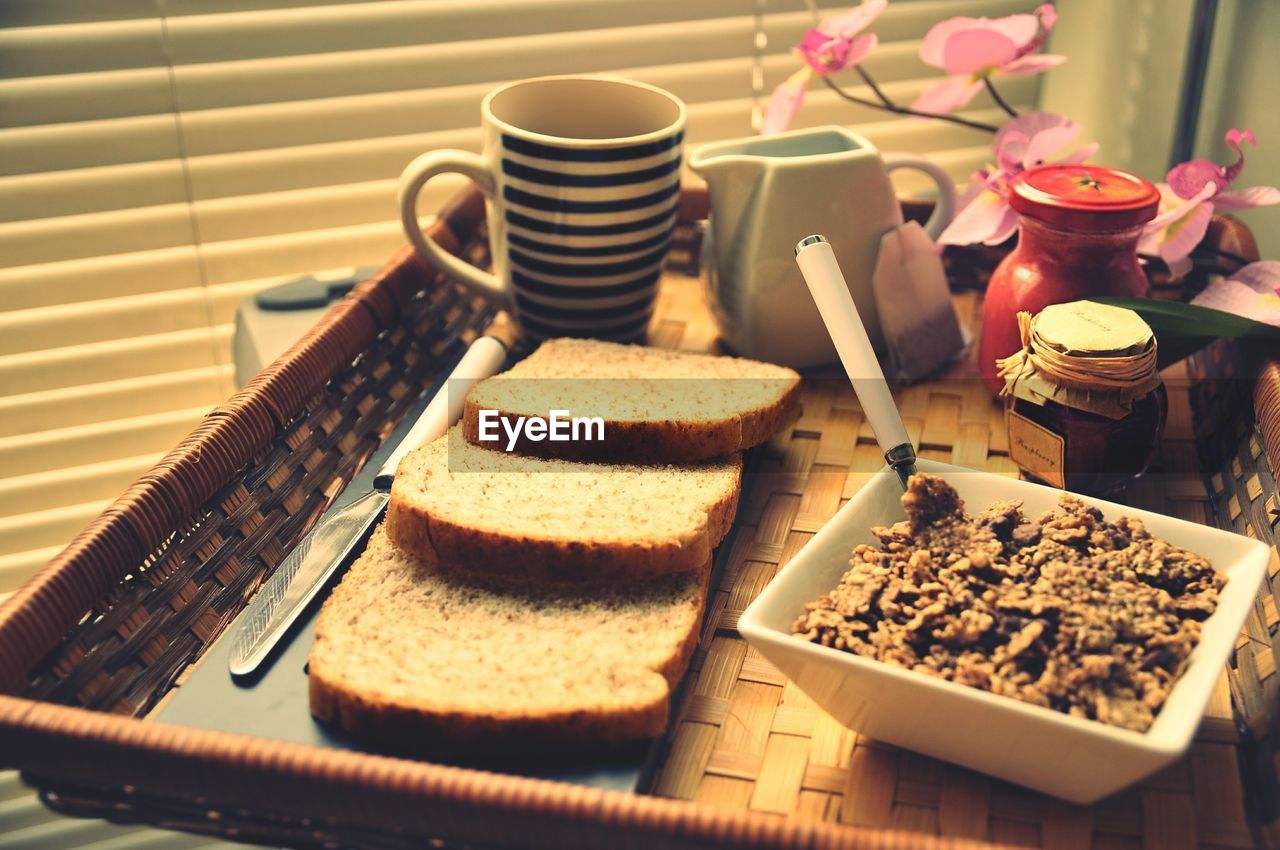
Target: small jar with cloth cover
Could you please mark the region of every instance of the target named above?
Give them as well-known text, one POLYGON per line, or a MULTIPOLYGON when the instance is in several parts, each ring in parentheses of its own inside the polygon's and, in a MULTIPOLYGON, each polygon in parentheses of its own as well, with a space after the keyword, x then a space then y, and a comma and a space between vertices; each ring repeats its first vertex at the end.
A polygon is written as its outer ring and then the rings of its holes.
POLYGON ((998 362, 999 374, 1004 383, 1003 394, 1013 399, 1007 414, 1010 457, 1028 477, 1057 487, 1087 494, 1105 494, 1121 488, 1147 469, 1163 431, 1168 398, 1156 365, 1156 341, 1150 327, 1132 310, 1087 301, 1050 306, 1034 316, 1024 311, 1017 316, 1022 349, 998 362))

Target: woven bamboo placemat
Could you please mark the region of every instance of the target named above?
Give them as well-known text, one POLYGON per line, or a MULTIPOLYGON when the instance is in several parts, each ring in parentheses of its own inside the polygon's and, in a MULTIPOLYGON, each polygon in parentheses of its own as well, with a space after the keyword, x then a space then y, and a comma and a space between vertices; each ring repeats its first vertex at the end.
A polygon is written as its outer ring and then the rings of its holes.
MULTIPOLYGON (((746 486, 731 547, 653 791, 657 794, 725 809, 772 813, 785 817, 882 827, 1046 848, 1253 848, 1237 754, 1239 742, 1225 669, 1196 740, 1186 757, 1143 783, 1092 806, 1078 806, 883 743, 838 725, 746 644, 735 628, 740 614, 757 593, 884 462, 848 382, 835 372, 805 378, 803 419, 763 448, 746 486)), ((1014 476, 1018 472, 1008 457, 1003 412, 977 378, 973 362, 965 362, 930 381, 894 390, 908 431, 924 457, 1014 476)), ((1133 505, 1204 523, 1214 522, 1195 447, 1185 371, 1173 370, 1165 376, 1170 395, 1170 416, 1156 468, 1132 487, 1125 499, 1133 505)), ((690 350, 710 350, 717 337, 696 279, 672 275, 663 284, 651 344, 690 350)), ((956 295, 957 312, 977 334, 982 310, 979 293, 956 295)))

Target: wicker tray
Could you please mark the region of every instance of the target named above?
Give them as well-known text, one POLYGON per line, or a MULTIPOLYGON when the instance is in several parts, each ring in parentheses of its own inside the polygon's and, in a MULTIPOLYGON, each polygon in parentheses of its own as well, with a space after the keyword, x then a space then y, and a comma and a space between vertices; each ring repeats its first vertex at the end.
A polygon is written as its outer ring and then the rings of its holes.
MULTIPOLYGON (((1277 714, 1275 565, 1189 756, 1145 783, 1091 807, 1074 806, 868 739, 831 721, 748 647, 735 631, 738 614, 769 579, 882 462, 846 381, 818 375, 805 381, 803 420, 759 450, 701 641, 651 796, 631 795, 463 769, 181 728, 144 719, 213 641, 455 352, 494 319, 484 305, 429 274, 406 251, 332 310, 314 331, 211 416, 0 609, 0 766, 19 767, 53 807, 70 813, 160 825, 279 845, 387 847, 462 845, 477 847, 987 847, 989 842, 1042 847, 1245 847, 1275 843, 1276 804, 1272 728, 1277 714)), ((1280 367, 1252 364, 1234 347, 1218 346, 1170 376, 1171 413, 1161 466, 1129 493, 1133 503, 1272 540, 1280 513, 1268 454, 1280 458, 1280 367)), ((937 380, 898 390, 899 405, 922 455, 1011 474, 1000 411, 964 363, 937 380)), ((716 343, 697 280, 673 273, 665 279, 649 340, 656 345, 705 351, 716 343)), ((483 263, 480 198, 466 194, 435 225, 436 237, 483 263)), ((991 257, 953 257, 954 278, 980 281, 991 257)), ((696 266, 696 228, 689 226, 674 256, 687 267, 696 266)), ((681 218, 689 224, 705 215, 705 196, 687 192, 681 218)), ((981 294, 958 294, 961 316, 976 330, 981 294)), ((1254 251, 1237 228, 1214 231, 1235 254, 1254 251)))

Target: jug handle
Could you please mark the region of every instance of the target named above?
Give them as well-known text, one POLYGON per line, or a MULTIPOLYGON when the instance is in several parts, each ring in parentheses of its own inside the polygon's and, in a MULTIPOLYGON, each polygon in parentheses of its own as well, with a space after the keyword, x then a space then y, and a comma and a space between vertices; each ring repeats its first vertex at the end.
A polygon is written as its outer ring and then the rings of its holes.
POLYGON ((938 237, 955 216, 956 192, 954 182, 943 168, 921 156, 902 153, 886 153, 882 156, 887 173, 900 168, 911 168, 921 171, 933 179, 938 189, 938 197, 934 211, 923 227, 929 238, 936 241, 938 237))

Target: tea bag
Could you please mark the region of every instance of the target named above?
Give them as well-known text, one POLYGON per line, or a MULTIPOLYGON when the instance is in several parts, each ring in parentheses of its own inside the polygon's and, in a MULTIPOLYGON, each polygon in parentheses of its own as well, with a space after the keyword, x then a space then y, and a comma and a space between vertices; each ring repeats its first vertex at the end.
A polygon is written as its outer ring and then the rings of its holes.
POLYGON ((940 257, 935 253, 934 245, 917 222, 907 222, 886 232, 882 237, 872 285, 886 347, 886 370, 892 378, 914 380, 930 374, 961 353, 966 345, 965 337, 952 305, 951 296, 940 257))

